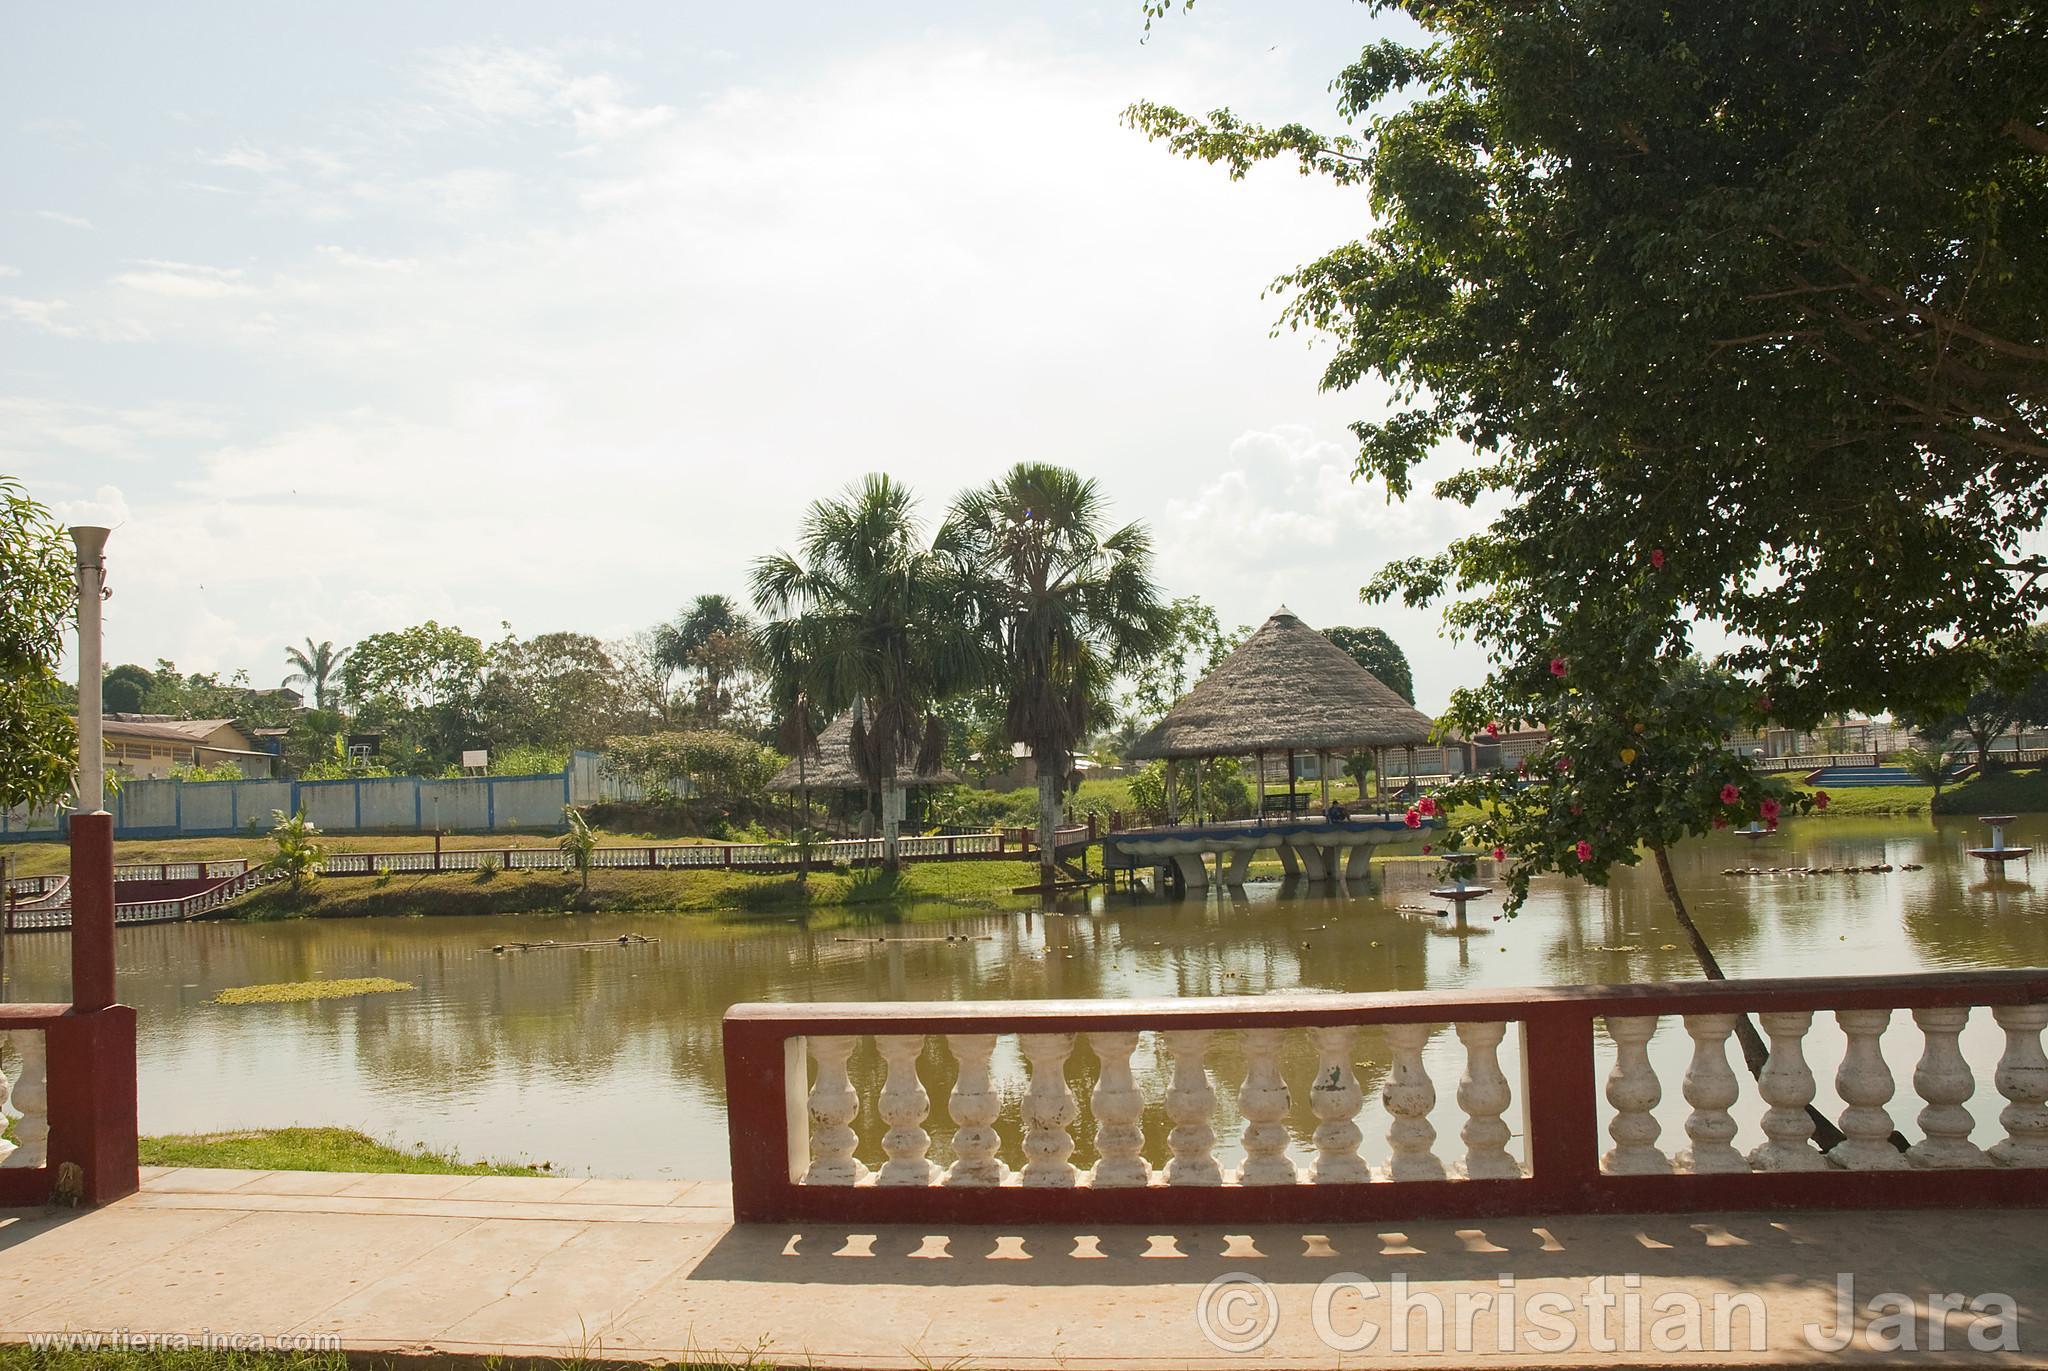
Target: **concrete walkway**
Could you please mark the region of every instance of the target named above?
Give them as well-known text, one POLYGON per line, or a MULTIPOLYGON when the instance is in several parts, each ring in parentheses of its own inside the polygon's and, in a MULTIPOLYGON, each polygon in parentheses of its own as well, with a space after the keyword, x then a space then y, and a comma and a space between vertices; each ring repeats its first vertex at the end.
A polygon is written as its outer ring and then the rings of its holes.
POLYGON ((142 1194, 98 1212, 0 1211, 0 1338, 87 1332, 272 1340, 336 1334, 350 1350, 777 1362, 815 1367, 1123 1368, 1241 1366, 1740 1364, 1790 1360, 2048 1365, 2048 1216, 2038 1212, 1817 1214, 1535 1219, 1324 1228, 1107 1230, 1089 1236, 1050 1228, 851 1231, 844 1226, 733 1227, 722 1184, 184 1170, 147 1172, 142 1194), (1864 1328, 1845 1350, 1834 1347, 1839 1275, 1854 1282, 1851 1304, 1864 1328), (1943 1293, 1987 1298, 1977 1337, 2006 1347, 1973 1350, 1969 1308, 1940 1313, 1943 1293), (1911 1350, 1884 1350, 1909 1330, 1911 1350))

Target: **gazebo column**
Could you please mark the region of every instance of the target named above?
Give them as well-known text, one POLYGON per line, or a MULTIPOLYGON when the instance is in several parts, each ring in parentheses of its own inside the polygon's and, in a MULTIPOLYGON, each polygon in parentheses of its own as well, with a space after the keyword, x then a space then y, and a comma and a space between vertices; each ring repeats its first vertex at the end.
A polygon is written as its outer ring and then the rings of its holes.
POLYGON ((1386 792, 1384 758, 1384 749, 1375 745, 1371 750, 1375 793, 1382 802, 1383 808, 1386 792))
POLYGON ((1177 791, 1178 769, 1178 759, 1168 758, 1165 765, 1165 795, 1166 821, 1169 826, 1178 824, 1178 800, 1177 791))
POLYGON ((1415 760, 1415 748, 1412 743, 1405 745, 1406 774, 1405 781, 1406 785, 1416 785, 1415 760))
POLYGON ((1265 752, 1261 750, 1255 753, 1256 789, 1258 808, 1258 814, 1261 818, 1264 813, 1264 802, 1266 797, 1265 752))
POLYGON ((1319 749, 1317 753, 1319 764, 1319 773, 1321 785, 1321 799, 1323 807, 1327 812, 1331 802, 1331 789, 1329 772, 1330 752, 1319 749))

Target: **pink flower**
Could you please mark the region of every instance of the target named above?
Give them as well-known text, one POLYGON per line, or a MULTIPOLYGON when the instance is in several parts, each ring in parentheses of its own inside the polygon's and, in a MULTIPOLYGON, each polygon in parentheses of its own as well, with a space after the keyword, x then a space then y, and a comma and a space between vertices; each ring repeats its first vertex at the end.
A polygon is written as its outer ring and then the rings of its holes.
POLYGON ((1720 802, 1726 805, 1732 805, 1738 802, 1740 795, 1739 789, 1733 782, 1724 784, 1720 791, 1720 802))
POLYGON ((1571 759, 1568 757, 1560 757, 1555 764, 1555 770, 1561 773, 1569 770, 1571 766, 1571 759))
POLYGON ((1712 827, 1717 830, 1727 828, 1727 820, 1717 817, 1712 820, 1712 827))
POLYGON ((1412 829, 1417 829, 1421 827, 1421 817, 1417 810, 1411 807, 1405 812, 1404 819, 1406 826, 1412 829))
POLYGON ((1424 817, 1433 817, 1438 811, 1437 804, 1433 797, 1425 796, 1420 799, 1417 808, 1424 817))
POLYGON ((1433 845, 1428 843, 1423 844, 1421 851, 1425 855, 1430 854, 1433 850, 1433 845))
POLYGON ((1575 852, 1578 860, 1583 863, 1591 859, 1593 851, 1589 842, 1582 839, 1576 845, 1575 852))
POLYGON ((1761 816, 1767 821, 1776 822, 1781 812, 1781 806, 1779 801, 1772 797, 1765 797, 1760 806, 1761 816))
POLYGON ((1650 561, 1653 568, 1662 570, 1667 556, 1662 548, 1654 548, 1650 554, 1650 561))
POLYGON ((1485 726, 1484 731, 1489 739, 1497 739, 1500 733, 1500 729, 1497 722, 1488 722, 1485 726))
POLYGON ((1496 846, 1492 851, 1492 858, 1496 863, 1505 860, 1506 854, 1504 847, 1500 846, 1496 846))
POLYGON ((1549 667, 1550 674, 1555 678, 1564 678, 1568 672, 1568 665, 1563 657, 1554 657, 1550 660, 1549 667))
POLYGON ((1831 801, 1829 795, 1824 791, 1820 791, 1815 794, 1814 801, 1815 807, 1823 811, 1827 809, 1831 801))

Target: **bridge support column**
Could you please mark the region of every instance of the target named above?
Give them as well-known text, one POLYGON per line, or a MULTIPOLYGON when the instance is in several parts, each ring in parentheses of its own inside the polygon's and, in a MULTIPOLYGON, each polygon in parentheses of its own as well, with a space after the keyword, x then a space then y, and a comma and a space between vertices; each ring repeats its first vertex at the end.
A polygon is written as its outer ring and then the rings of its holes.
POLYGON ((1225 884, 1234 888, 1241 888, 1244 884, 1246 875, 1253 853, 1251 848, 1239 848, 1230 854, 1228 867, 1224 875, 1225 884))
POLYGON ((1301 844, 1294 849, 1303 868, 1306 879, 1317 882, 1325 880, 1329 877, 1321 851, 1312 844, 1301 844))
POLYGON ((1185 887, 1190 890, 1205 889, 1208 884, 1208 876, 1204 854, 1177 854, 1173 859, 1182 876, 1185 887))
POLYGON ((1346 877, 1351 880, 1370 879, 1371 846, 1366 844, 1359 844, 1349 849, 1345 869, 1346 877))
POLYGON ((1298 878, 1302 873, 1301 863, 1291 844, 1283 842, 1276 848, 1284 869, 1286 879, 1298 878))

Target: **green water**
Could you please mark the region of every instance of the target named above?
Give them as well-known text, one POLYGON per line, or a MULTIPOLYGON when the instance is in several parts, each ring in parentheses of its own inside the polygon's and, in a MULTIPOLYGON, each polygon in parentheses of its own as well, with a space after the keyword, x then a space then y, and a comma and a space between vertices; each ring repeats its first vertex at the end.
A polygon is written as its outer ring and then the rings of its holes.
MULTIPOLYGON (((1314 893, 1273 883, 1182 901, 1102 895, 1049 913, 982 914, 921 910, 903 924, 814 932, 799 921, 603 915, 216 923, 124 929, 119 936, 119 992, 140 1014, 141 1116, 146 1133, 300 1124, 343 1124, 407 1144, 423 1141, 468 1155, 547 1160, 569 1174, 712 1177, 728 1169, 718 1020, 730 1003, 1362 992, 1691 979, 1698 971, 1650 870, 1638 868, 1604 891, 1566 880, 1544 882, 1519 920, 1494 922, 1497 898, 1479 901, 1464 936, 1442 918, 1408 913, 1438 873, 1431 861, 1378 864, 1373 887, 1314 893), (222 987, 358 975, 395 977, 418 989, 356 1000, 231 1007, 207 1003, 222 987), (659 940, 619 948, 494 953, 510 941, 613 939, 627 933, 659 940)), ((1685 895, 1731 976, 1818 975, 2048 965, 2041 872, 2016 862, 1999 881, 1961 851, 1983 835, 1967 822, 1806 820, 1756 845, 1728 835, 1675 852, 1685 895), (1859 866, 1921 863, 1886 875, 1727 877, 1727 866, 1859 866)), ((65 937, 19 934, 11 943, 8 995, 16 1001, 65 998, 65 937)), ((1441 1094, 1439 1153, 1458 1154, 1452 1093, 1463 1057, 1448 1031, 1435 1034, 1426 1057, 1441 1094)), ((1665 1081, 1666 1145, 1681 1147, 1678 1082, 1690 1045, 1672 1023, 1651 1044, 1665 1081)), ((1909 1133, 1917 1033, 1902 1013, 1884 1042, 1901 1084, 1893 1115, 1909 1133)), ((1987 1082, 1972 1105, 1985 1141, 1999 1102, 1987 1084, 1999 1035, 1980 1012, 1963 1041, 1987 1082)), ((1162 1157, 1164 1056, 1149 1034, 1138 1053, 1152 1153, 1162 1157)), ((935 1156, 944 1161, 950 1059, 931 1043, 922 1073, 934 1095, 935 1156)), ((1286 1061, 1302 1143, 1316 1124, 1305 1103, 1314 1058, 1296 1043, 1286 1061)), ((1242 1068, 1227 1034, 1215 1057, 1226 1156, 1236 1123, 1227 1106, 1242 1068)), ((1810 1044, 1826 1107, 1840 1037, 1823 1015, 1810 1044)), ((1011 1162, 1022 1067, 1007 1041, 996 1061, 1012 1098, 1002 1123, 1011 1162)), ((1371 1092, 1385 1066, 1385 1047, 1371 1031, 1359 1038, 1359 1073, 1371 1092)), ((2027 818, 2007 838, 2048 846, 2048 819, 2027 818)), ((1385 1155, 1375 1100, 1363 1118, 1369 1159, 1385 1155)), ((870 1103, 880 1065, 866 1046, 854 1061, 870 1103)), ((1084 1046, 1069 1065, 1083 1099, 1095 1069, 1084 1046)), ((862 1155, 878 1164, 880 1125, 869 1114, 862 1155)), ((1753 1143, 1754 1098, 1737 1109, 1753 1143)), ((1516 1039, 1502 1054, 1515 1078, 1516 1039)))

